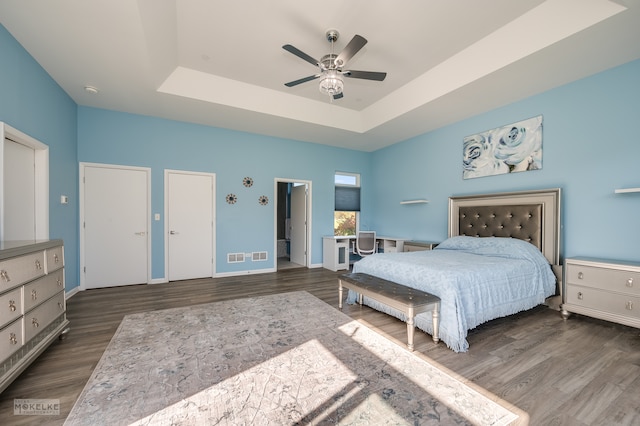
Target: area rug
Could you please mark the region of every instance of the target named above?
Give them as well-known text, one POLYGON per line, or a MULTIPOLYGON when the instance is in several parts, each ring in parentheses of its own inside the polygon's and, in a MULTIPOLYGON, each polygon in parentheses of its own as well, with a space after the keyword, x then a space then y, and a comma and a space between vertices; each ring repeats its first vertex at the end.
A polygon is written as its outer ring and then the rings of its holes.
POLYGON ((353 425, 396 424, 497 425, 522 424, 522 417, 435 366, 306 292, 291 293, 249 298, 129 315, 124 318, 67 419, 66 425, 267 425, 330 424, 353 425))

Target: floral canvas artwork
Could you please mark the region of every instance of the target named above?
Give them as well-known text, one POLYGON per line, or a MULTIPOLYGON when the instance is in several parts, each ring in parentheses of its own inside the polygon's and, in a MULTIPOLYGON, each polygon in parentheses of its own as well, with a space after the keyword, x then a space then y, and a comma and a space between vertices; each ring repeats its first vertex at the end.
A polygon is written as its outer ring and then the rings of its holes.
POLYGON ((463 179, 475 178, 479 177, 542 169, 542 115, 525 120, 466 137, 463 142, 463 179))

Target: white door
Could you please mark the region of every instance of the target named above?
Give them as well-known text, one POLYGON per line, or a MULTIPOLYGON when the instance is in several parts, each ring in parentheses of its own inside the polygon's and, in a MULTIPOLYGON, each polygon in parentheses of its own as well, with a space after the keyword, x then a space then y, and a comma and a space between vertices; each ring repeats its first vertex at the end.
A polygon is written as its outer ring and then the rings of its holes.
POLYGON ((206 277, 212 277, 214 273, 214 235, 215 209, 214 202, 215 174, 200 174, 175 171, 165 171, 166 198, 167 252, 168 277, 169 281, 181 280, 206 277))
POLYGON ((81 177, 82 196, 81 203, 83 246, 82 272, 84 288, 95 288, 147 283, 149 279, 149 179, 150 173, 148 169, 93 165, 82 166, 81 177))
POLYGON ((36 240, 35 205, 35 150, 30 147, 5 139, 4 146, 4 172, 4 235, 0 236, 4 240, 36 240))
POLYGON ((290 258, 291 262, 302 265, 307 265, 306 257, 307 253, 307 185, 301 185, 293 186, 291 193, 290 245, 290 258))

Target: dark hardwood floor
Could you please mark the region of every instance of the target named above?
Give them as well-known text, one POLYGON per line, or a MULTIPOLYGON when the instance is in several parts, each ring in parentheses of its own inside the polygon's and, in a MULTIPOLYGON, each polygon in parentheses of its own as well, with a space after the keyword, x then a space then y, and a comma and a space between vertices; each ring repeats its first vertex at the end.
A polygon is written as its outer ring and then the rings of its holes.
MULTIPOLYGON (((640 330, 579 316, 563 321, 559 313, 543 306, 529 311, 487 323, 470 332, 468 339, 471 347, 467 353, 455 354, 442 343, 435 345, 429 336, 419 331, 415 336, 416 354, 426 357, 528 413, 531 425, 640 425, 640 330)), ((337 308, 337 273, 322 269, 296 268, 275 273, 90 290, 78 293, 68 300, 68 317, 72 325, 66 339, 53 343, 0 397, 0 424, 18 425, 45 424, 62 424, 87 381, 123 317, 131 313, 169 308, 284 292, 304 290, 337 308), (16 398, 59 399, 61 404, 61 416, 14 416, 13 403, 16 398)), ((406 325, 398 320, 365 307, 345 305, 343 312, 402 345, 406 344, 406 325)))

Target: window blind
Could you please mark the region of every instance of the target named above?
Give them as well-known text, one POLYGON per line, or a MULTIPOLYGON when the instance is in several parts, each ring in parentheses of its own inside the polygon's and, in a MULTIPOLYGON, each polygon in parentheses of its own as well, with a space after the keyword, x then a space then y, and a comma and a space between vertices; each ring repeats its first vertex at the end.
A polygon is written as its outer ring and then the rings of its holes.
POLYGON ((360 187, 355 187, 335 186, 335 211, 360 211, 360 187))

